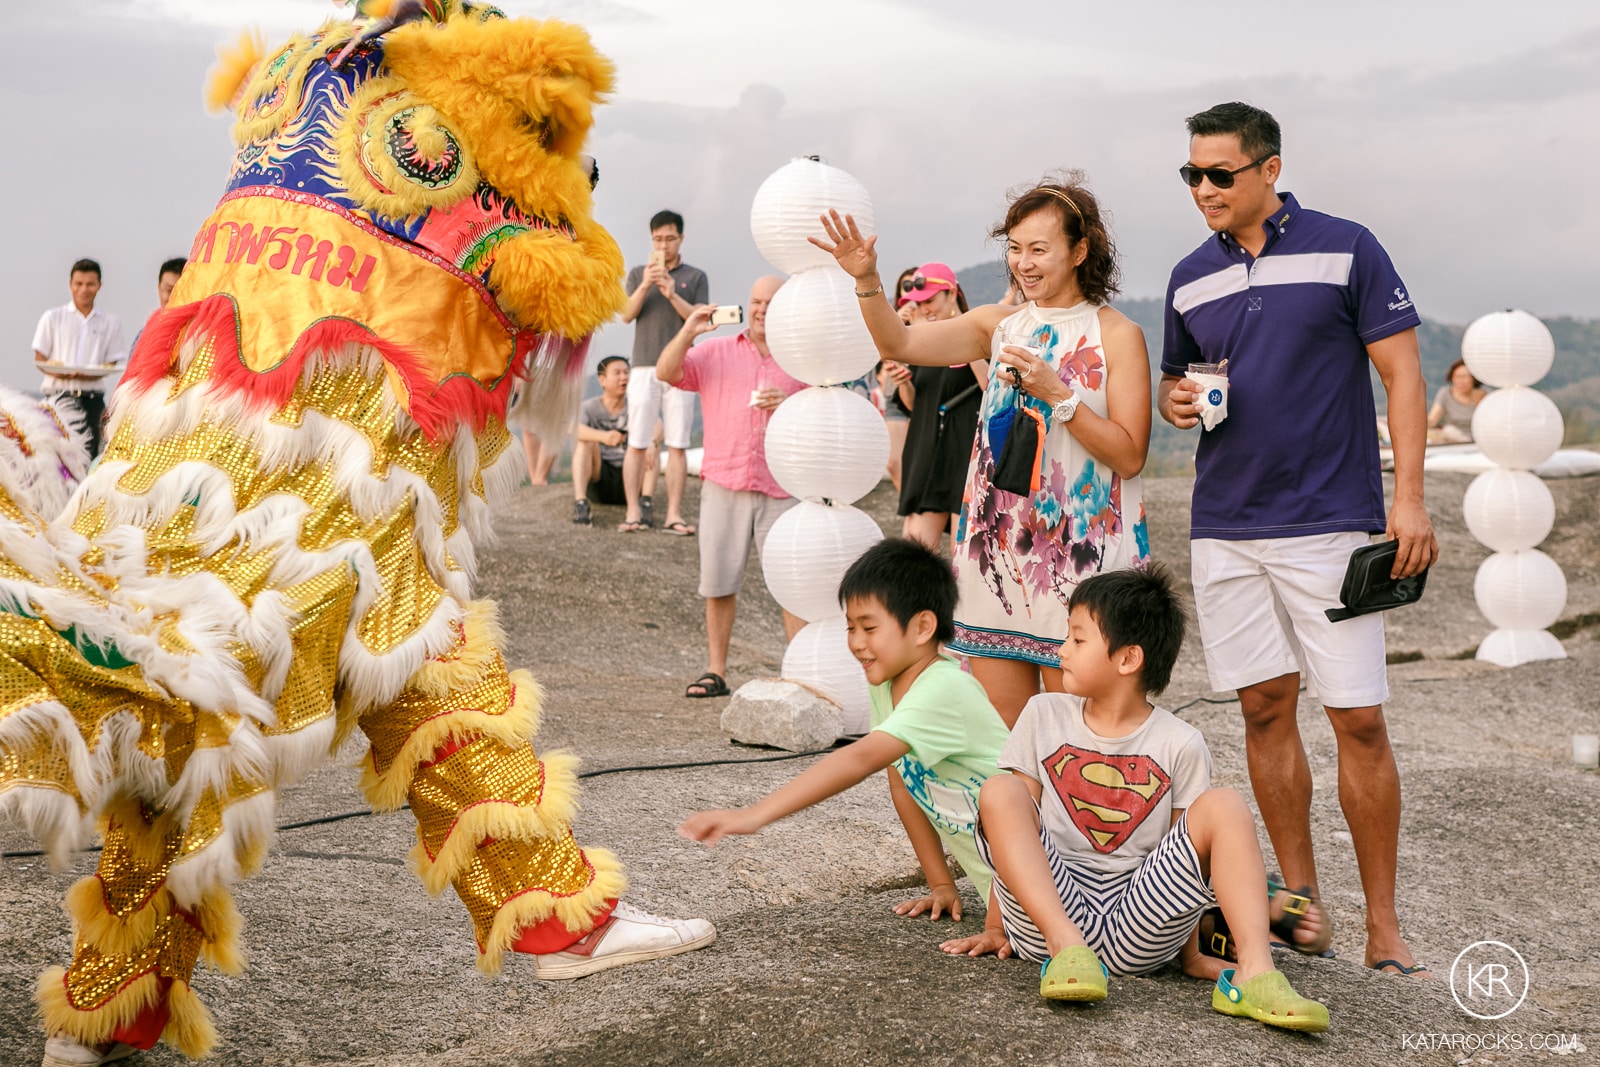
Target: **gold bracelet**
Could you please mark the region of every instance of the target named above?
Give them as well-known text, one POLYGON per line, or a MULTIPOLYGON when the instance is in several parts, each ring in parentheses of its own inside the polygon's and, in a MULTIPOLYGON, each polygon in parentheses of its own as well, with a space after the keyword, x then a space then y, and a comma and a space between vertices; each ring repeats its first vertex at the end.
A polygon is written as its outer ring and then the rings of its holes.
POLYGON ((855 294, 858 298, 867 299, 882 294, 884 290, 881 284, 877 287, 867 292, 856 291, 855 294))

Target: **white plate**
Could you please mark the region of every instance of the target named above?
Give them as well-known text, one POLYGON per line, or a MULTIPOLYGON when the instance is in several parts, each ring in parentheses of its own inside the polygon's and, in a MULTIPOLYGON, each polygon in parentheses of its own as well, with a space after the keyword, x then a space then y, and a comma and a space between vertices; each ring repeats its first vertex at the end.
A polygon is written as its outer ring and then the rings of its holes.
POLYGON ((102 377, 122 371, 124 367, 116 365, 71 366, 54 362, 36 362, 35 367, 47 374, 73 374, 96 378, 102 377))

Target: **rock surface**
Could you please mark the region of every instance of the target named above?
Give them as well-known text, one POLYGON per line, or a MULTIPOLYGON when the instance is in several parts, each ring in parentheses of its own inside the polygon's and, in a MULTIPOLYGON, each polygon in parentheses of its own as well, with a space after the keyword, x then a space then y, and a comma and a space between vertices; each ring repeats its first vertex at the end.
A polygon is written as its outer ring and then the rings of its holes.
POLYGON ((758 679, 746 683, 733 693, 721 716, 721 729, 735 741, 743 744, 767 746, 798 753, 828 749, 844 732, 841 710, 830 701, 801 685, 787 681, 758 679))
MULTIPOLYGON (((899 918, 890 907, 921 890, 917 865, 880 777, 749 837, 705 849, 673 832, 690 810, 750 803, 815 761, 731 745, 718 724, 721 701, 684 699, 683 686, 706 668, 695 539, 613 532, 621 510, 596 507, 594 529, 572 527, 569 485, 522 489, 497 518, 502 541, 481 553, 480 589, 501 602, 510 663, 532 669, 546 690, 540 747, 574 749, 585 761, 579 841, 617 850, 628 865, 633 903, 661 913, 710 917, 721 935, 707 950, 558 985, 534 982, 529 960, 513 959, 493 982, 476 973, 469 923, 452 895, 430 900, 404 863, 416 837, 409 812, 352 818, 281 832, 260 874, 238 888, 250 969, 238 978, 201 971, 196 980, 219 1025, 218 1066, 505 1067, 532 1065, 764 1064, 1356 1065, 1373 1067, 1592 1062, 1600 1043, 1600 930, 1589 902, 1600 898, 1600 776, 1570 764, 1569 735, 1600 730, 1600 479, 1553 482, 1557 527, 1543 546, 1567 571, 1566 660, 1502 670, 1469 659, 1489 627, 1472 604, 1473 574, 1488 552, 1466 533, 1459 506, 1470 476, 1427 476, 1428 501, 1444 548, 1422 603, 1388 614, 1391 696, 1386 710, 1405 789, 1397 902, 1413 947, 1439 979, 1413 982, 1364 969, 1360 880, 1339 801, 1333 737, 1322 709, 1304 702, 1299 716, 1316 790, 1311 815, 1321 882, 1335 925, 1336 960, 1279 957, 1295 986, 1331 1006, 1333 1030, 1317 1037, 1277 1033, 1211 1012, 1207 988, 1169 968, 1145 978, 1113 980, 1110 1000, 1092 1007, 1045 1003, 1037 996, 1037 968, 1012 960, 949 958, 938 942, 981 929, 983 906, 964 879, 961 922, 899 918), (1458 952, 1484 938, 1513 944, 1528 962, 1531 992, 1518 1012, 1493 1023, 1467 1017, 1452 999, 1448 973, 1458 952), (1590 1053, 1561 1057, 1528 1048, 1529 1034, 1579 1033, 1590 1053), (1452 1050, 1421 1034, 1523 1042, 1521 1050, 1452 1050), (607 769, 728 759, 741 765, 606 774, 607 769)), ((70 929, 58 903, 70 882, 94 869, 88 854, 57 876, 37 857, 0 860, 0 1065, 31 1067, 43 1054, 30 997, 39 971, 71 957, 70 929)), ((1216 782, 1250 796, 1237 703, 1208 689, 1199 642, 1190 640, 1161 701, 1206 734, 1216 782)), ((780 617, 752 564, 739 598, 729 669, 734 683, 778 674, 784 645, 780 617)), ((280 795, 279 824, 362 811, 353 746, 336 763, 280 795)), ((1186 582, 1189 480, 1145 480, 1153 552, 1186 582)), ((860 503, 887 530, 897 529, 894 494, 885 484, 860 503)), ((164 1048, 128 1061, 131 1067, 174 1067, 183 1060, 164 1048)), ((0 850, 33 848, 15 829, 0 829, 0 850)))

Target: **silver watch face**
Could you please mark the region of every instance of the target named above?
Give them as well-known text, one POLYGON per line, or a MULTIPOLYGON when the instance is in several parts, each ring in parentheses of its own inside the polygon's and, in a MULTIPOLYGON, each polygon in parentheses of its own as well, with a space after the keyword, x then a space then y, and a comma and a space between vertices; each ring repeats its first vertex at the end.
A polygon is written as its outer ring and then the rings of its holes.
POLYGON ((1081 399, 1074 395, 1054 405, 1053 416, 1057 422, 1068 422, 1075 414, 1081 399))

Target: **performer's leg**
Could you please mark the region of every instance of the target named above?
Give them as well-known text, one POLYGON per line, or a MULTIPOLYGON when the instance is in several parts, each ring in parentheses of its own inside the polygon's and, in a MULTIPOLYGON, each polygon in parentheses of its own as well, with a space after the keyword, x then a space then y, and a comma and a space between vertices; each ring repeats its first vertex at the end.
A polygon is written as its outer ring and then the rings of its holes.
POLYGON ((575 759, 559 752, 539 759, 528 740, 537 728, 539 689, 529 674, 505 669, 492 603, 472 605, 459 647, 447 657, 427 661, 394 704, 362 714, 360 724, 373 746, 362 788, 375 807, 392 810, 408 800, 417 818, 419 842, 411 858, 426 887, 435 894, 452 884, 473 921, 481 968, 493 974, 507 948, 549 953, 568 948, 605 920, 626 885, 618 861, 607 851, 579 848, 568 827, 575 801, 575 759))
POLYGON ((190 988, 192 971, 202 954, 217 968, 236 974, 242 967, 238 946, 239 917, 226 890, 219 885, 187 908, 180 905, 166 882, 174 860, 200 841, 194 826, 185 831, 172 819, 153 815, 135 798, 123 797, 109 804, 101 823, 104 845, 96 873, 79 881, 68 894, 65 905, 75 927, 75 955, 69 968, 51 968, 41 976, 36 993, 46 1031, 86 1046, 123 1044, 145 1050, 162 1040, 192 1059, 206 1055, 216 1040, 209 1014, 190 988))

